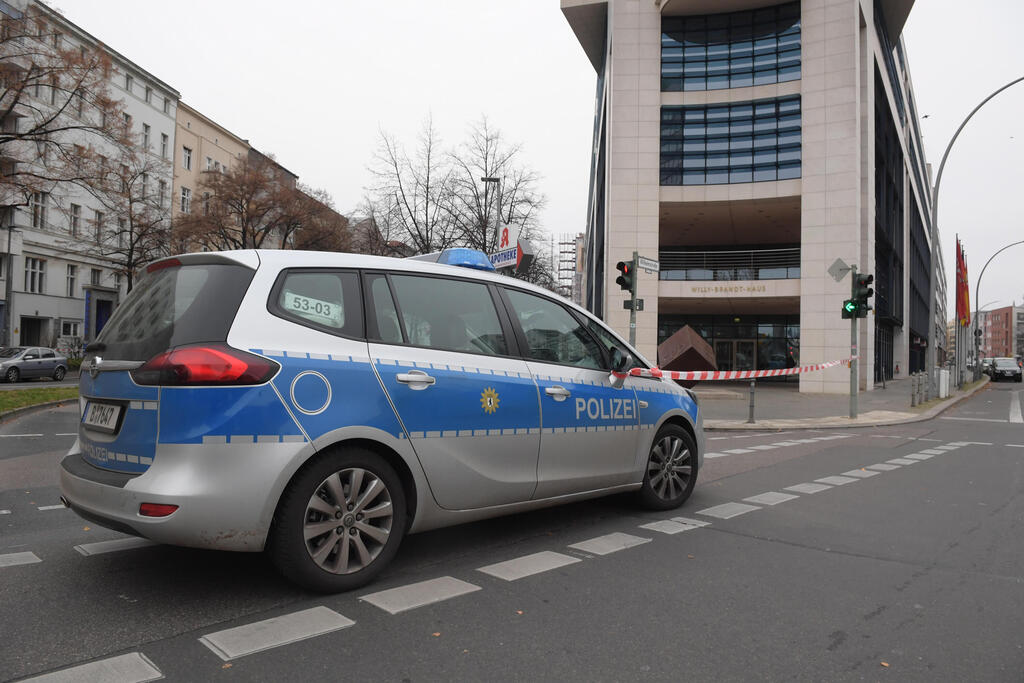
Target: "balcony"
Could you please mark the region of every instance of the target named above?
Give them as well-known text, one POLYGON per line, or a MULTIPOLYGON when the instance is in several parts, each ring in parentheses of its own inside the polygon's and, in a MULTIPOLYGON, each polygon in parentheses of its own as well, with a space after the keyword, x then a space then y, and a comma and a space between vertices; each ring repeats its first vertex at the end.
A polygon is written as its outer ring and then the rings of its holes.
POLYGON ((660 268, 659 279, 664 280, 703 281, 746 281, 800 279, 800 248, 788 248, 747 250, 713 251, 665 250, 659 252, 660 268))

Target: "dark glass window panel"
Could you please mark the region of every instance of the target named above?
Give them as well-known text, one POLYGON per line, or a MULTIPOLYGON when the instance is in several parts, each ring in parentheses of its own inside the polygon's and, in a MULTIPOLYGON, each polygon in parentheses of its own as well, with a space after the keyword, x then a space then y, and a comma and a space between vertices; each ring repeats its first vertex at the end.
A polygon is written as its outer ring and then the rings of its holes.
POLYGON ((730 131, 731 135, 750 135, 753 131, 753 125, 751 120, 747 119, 747 120, 734 121, 730 127, 730 131))
POLYGON ((729 64, 728 60, 717 60, 707 62, 707 71, 709 76, 716 75, 727 75, 729 70, 729 64))
POLYGON ((687 17, 685 26, 689 30, 696 29, 700 29, 702 30, 706 28, 706 18, 702 16, 696 16, 692 17, 687 17))
POLYGON ((702 123, 686 123, 683 127, 684 135, 686 138, 697 137, 703 138, 706 134, 706 126, 702 123))
POLYGON ((754 85, 760 85, 771 84, 777 82, 777 72, 774 70, 769 70, 767 71, 755 71, 754 76, 754 85))
POLYGON ((734 88, 739 87, 749 87, 753 85, 753 74, 748 72, 749 73, 740 73, 738 74, 734 73, 730 78, 730 87, 734 88))
POLYGON ((729 155, 726 153, 708 153, 706 157, 707 161, 707 168, 709 169, 727 168, 729 164, 729 155))
POLYGON ((763 70, 767 68, 776 66, 777 62, 777 56, 774 52, 767 54, 762 54, 754 56, 754 68, 757 70, 763 70))
POLYGON ((758 165, 775 164, 777 160, 777 153, 775 149, 766 149, 764 150, 759 150, 754 153, 754 163, 758 165))
POLYGON ((682 152, 685 148, 684 144, 678 141, 662 141, 660 147, 660 152, 669 154, 682 152))
POLYGON ((753 173, 753 182, 772 181, 776 180, 777 174, 777 168, 774 164, 770 166, 763 166, 755 167, 753 173))
POLYGON ((768 135, 754 135, 754 149, 776 148, 776 144, 777 137, 773 134, 768 135))
POLYGON ((681 137, 682 131, 680 126, 672 124, 663 124, 661 127, 661 139, 672 138, 676 138, 681 137))
POLYGON ((742 118, 750 118, 753 114, 753 105, 749 103, 744 103, 730 106, 730 117, 734 120, 742 118))
POLYGON ((781 131, 798 130, 800 129, 801 119, 800 114, 798 113, 778 117, 778 129, 781 131))
POLYGON ((683 50, 682 46, 672 47, 663 46, 661 52, 663 61, 666 59, 674 59, 683 57, 683 50))
POLYGON ((717 121, 728 121, 730 111, 728 106, 715 106, 713 107, 709 107, 706 111, 706 118, 708 122, 717 121))
POLYGON ((753 162, 752 153, 748 151, 738 151, 730 154, 730 167, 750 166, 753 162))
POLYGON ((801 140, 801 135, 799 130, 793 130, 782 132, 778 135, 778 145, 781 146, 786 145, 799 144, 801 140))
POLYGON ((726 72, 725 74, 709 76, 707 80, 707 89, 710 90, 725 89, 730 87, 730 77, 726 72))
POLYGON ((660 175, 660 185, 681 185, 681 178, 679 174, 663 172, 660 175))
POLYGON ((727 169, 715 170, 709 169, 706 175, 706 184, 728 184, 729 180, 729 173, 727 169))
POLYGON ((754 132, 758 133, 775 132, 777 125, 777 119, 762 118, 764 119, 756 119, 754 122, 754 132))
POLYGON ((731 151, 750 151, 752 148, 752 137, 748 135, 747 136, 731 137, 729 147, 731 151))
POLYGON ((701 185, 705 184, 705 173, 703 169, 699 170, 685 170, 682 177, 684 185, 701 185))
POLYGON ((800 65, 795 65, 797 66, 786 67, 779 70, 779 81, 782 82, 791 81, 800 79, 800 65))
POLYGON ((706 90, 706 79, 701 77, 696 77, 694 78, 686 78, 684 81, 684 91, 695 91, 706 90))
POLYGON ((661 88, 663 92, 669 92, 680 91, 682 88, 682 79, 674 79, 662 78, 661 82, 662 84, 661 88))
POLYGON ((723 44, 727 42, 729 37, 729 32, 725 29, 709 29, 707 32, 707 39, 709 44, 723 44))
POLYGON ((794 18, 799 22, 800 12, 800 7, 799 3, 788 3, 788 4, 777 6, 778 16, 781 18, 794 18))
POLYGON ((695 46, 687 45, 684 50, 684 58, 688 60, 696 58, 697 59, 702 59, 706 58, 706 46, 695 46))
POLYGON ((729 138, 715 138, 707 140, 707 152, 725 152, 729 151, 729 138))
POLYGON ((713 122, 709 122, 706 127, 708 136, 727 136, 729 132, 729 122, 727 121, 713 122))
POLYGON ((740 58, 733 58, 730 62, 730 73, 734 75, 740 73, 746 73, 752 71, 753 67, 753 59, 749 57, 742 57, 740 58))
POLYGON ((759 102, 754 104, 754 112, 756 116, 774 116, 777 110, 777 103, 774 101, 766 101, 764 102, 759 102))
POLYGON ((726 43, 722 43, 724 44, 709 45, 707 52, 708 59, 719 59, 730 56, 730 46, 726 43))
POLYGON ((703 76, 706 74, 707 68, 706 62, 701 61, 699 62, 689 62, 684 65, 684 72, 686 76, 703 76))
POLYGON ((748 40, 749 41, 742 41, 734 43, 730 46, 730 54, 734 57, 749 57, 753 55, 753 42, 748 40))
POLYGON ((703 153, 695 155, 688 154, 683 157, 682 167, 685 169, 703 169, 705 166, 705 155, 703 153))
POLYGON ((770 53, 774 53, 777 49, 778 43, 777 38, 773 37, 759 37, 754 42, 754 53, 756 56, 770 53))
POLYGON ((683 111, 679 109, 666 107, 661 110, 661 121, 664 123, 680 122, 684 120, 683 111))
POLYGON ((769 8, 759 9, 753 12, 753 19, 755 23, 760 23, 774 21, 775 17, 775 10, 774 6, 769 8))
POLYGON ((688 122, 698 121, 703 122, 705 119, 705 113, 703 108, 692 108, 684 110, 684 120, 688 122))
POLYGON ((780 36, 778 46, 780 51, 795 49, 799 49, 800 45, 800 36, 799 33, 796 34, 780 36))
POLYGON ((779 164, 778 177, 779 180, 800 178, 801 168, 799 161, 795 163, 785 164, 779 164))
POLYGON ((796 113, 800 113, 800 100, 797 98, 789 98, 778 101, 778 112, 782 115, 796 113))
POLYGON ((705 139, 701 138, 692 140, 688 139, 683 142, 683 152, 704 152, 706 148, 706 143, 705 139))
POLYGON ((662 68, 662 76, 673 77, 679 77, 683 72, 683 64, 681 63, 663 63, 662 68))
POLYGON ((780 149, 778 153, 778 161, 780 164, 784 162, 800 162, 800 148, 790 148, 788 149, 780 149))

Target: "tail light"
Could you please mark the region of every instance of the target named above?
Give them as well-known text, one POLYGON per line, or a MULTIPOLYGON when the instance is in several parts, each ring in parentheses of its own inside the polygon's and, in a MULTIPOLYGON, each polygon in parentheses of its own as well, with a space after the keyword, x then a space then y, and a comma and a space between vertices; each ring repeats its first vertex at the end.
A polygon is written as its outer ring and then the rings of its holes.
POLYGON ((149 517, 167 517, 176 511, 180 507, 177 505, 169 504, 147 503, 140 504, 139 515, 149 517))
POLYGON ((249 385, 260 384, 270 379, 281 367, 276 363, 260 356, 234 349, 224 344, 204 344, 177 348, 158 354, 130 373, 136 384, 145 385, 176 386, 249 385))

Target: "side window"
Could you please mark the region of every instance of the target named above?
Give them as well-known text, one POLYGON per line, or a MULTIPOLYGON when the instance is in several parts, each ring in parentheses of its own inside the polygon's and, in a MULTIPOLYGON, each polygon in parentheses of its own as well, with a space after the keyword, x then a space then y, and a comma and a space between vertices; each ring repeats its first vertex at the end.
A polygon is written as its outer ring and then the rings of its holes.
POLYGON ((368 331, 374 339, 385 343, 398 344, 403 344, 403 337, 396 308, 385 276, 380 273, 367 276, 368 287, 376 326, 376 334, 372 329, 368 331))
POLYGON ((42 358, 54 358, 55 356, 54 352, 51 350, 43 350, 42 353, 42 358))
POLYGON ((319 270, 286 270, 279 278, 273 294, 272 311, 279 316, 322 331, 353 337, 361 337, 363 333, 358 273, 347 271, 319 270))
POLYGON ((640 367, 646 367, 634 353, 633 353, 601 325, 594 321, 588 318, 586 321, 586 327, 597 339, 607 352, 607 357, 611 359, 611 353, 612 349, 617 348, 631 360, 627 368, 640 367))
POLYGON ((526 337, 529 357, 534 360, 600 370, 605 365, 600 349, 594 340, 569 312, 559 305, 547 299, 515 290, 507 290, 509 299, 526 337))
POLYGON ((391 281, 409 344, 437 349, 491 355, 506 355, 508 347, 488 287, 480 283, 449 279, 392 274, 391 281))

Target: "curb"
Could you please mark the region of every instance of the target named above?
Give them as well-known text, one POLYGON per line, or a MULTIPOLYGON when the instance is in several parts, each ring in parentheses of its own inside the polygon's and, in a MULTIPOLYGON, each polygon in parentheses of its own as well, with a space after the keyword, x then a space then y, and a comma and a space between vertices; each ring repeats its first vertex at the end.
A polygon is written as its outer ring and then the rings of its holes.
POLYGON ((36 411, 74 401, 77 401, 77 397, 71 397, 23 407, 11 410, 0 414, 0 423, 12 418, 36 411))
POLYGON ((986 377, 979 385, 959 396, 946 399, 941 403, 918 415, 903 419, 876 421, 866 424, 851 423, 843 424, 817 422, 814 420, 830 420, 842 417, 840 416, 831 416, 823 418, 812 418, 805 421, 795 422, 772 426, 774 421, 770 419, 758 423, 750 424, 745 422, 721 420, 706 420, 703 427, 705 431, 740 431, 806 429, 844 429, 869 428, 913 423, 930 420, 989 386, 991 380, 986 377), (718 422, 718 425, 708 423, 718 422))

